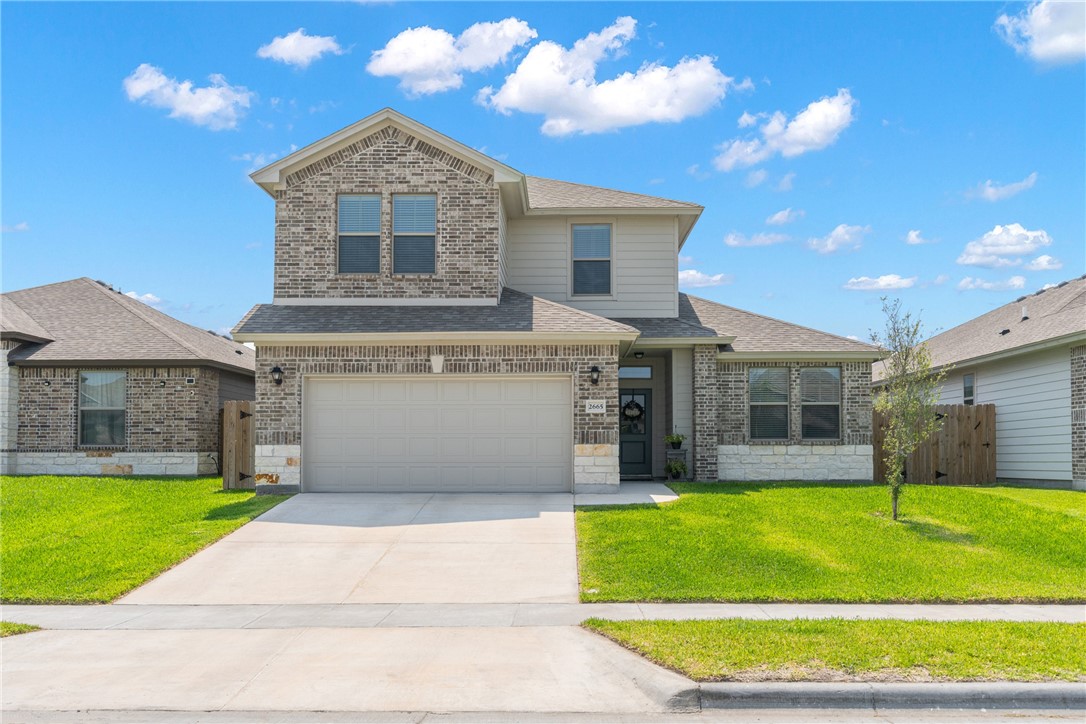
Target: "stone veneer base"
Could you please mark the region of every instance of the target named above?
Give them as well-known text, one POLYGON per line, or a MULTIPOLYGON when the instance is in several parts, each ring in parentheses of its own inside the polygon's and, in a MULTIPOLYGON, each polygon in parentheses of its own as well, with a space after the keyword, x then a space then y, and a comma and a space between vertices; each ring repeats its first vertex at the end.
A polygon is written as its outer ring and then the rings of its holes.
POLYGON ((256 471, 255 480, 256 485, 274 485, 278 484, 296 486, 300 488, 301 476, 301 445, 255 445, 255 467, 256 471))
POLYGON ((762 481, 785 480, 816 481, 871 481, 873 476, 873 449, 871 445, 822 445, 771 444, 767 445, 718 445, 718 472, 720 480, 733 481, 762 481))
POLYGON ((127 452, 71 451, 67 452, 22 452, 8 453, 8 465, 14 474, 25 475, 115 476, 140 475, 212 476, 218 473, 218 452, 127 452))

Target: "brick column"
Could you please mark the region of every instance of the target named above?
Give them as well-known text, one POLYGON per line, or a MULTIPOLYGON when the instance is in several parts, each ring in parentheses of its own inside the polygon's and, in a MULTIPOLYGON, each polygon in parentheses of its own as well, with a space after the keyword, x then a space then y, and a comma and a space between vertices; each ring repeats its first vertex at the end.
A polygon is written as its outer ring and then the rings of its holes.
POLYGON ((14 474, 16 470, 16 456, 18 425, 19 372, 17 367, 8 365, 7 354, 21 343, 15 340, 2 340, 0 344, 0 474, 14 474))
POLYGON ((1074 347, 1070 350, 1071 384, 1071 407, 1072 487, 1079 490, 1086 490, 1086 345, 1074 347))
POLYGON ((693 480, 710 482, 718 480, 718 452, 720 405, 720 384, 717 366, 717 345, 700 345, 694 347, 693 364, 693 401, 694 439, 693 480))

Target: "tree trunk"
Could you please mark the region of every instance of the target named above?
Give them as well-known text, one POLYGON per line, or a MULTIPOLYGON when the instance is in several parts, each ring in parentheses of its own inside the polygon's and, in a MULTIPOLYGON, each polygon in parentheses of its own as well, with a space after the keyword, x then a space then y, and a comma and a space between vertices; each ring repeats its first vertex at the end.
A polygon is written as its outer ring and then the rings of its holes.
POLYGON ((892 519, 897 522, 898 519, 898 511, 899 493, 896 488, 891 492, 892 502, 892 519))

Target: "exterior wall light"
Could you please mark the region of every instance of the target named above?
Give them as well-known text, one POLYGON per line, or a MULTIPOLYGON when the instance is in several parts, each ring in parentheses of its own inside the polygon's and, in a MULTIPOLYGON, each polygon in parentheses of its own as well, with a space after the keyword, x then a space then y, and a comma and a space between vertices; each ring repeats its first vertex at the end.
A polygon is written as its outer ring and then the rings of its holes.
POLYGON ((637 359, 641 359, 645 356, 643 351, 638 351, 634 353, 634 357, 637 359))
POLYGON ((590 370, 590 380, 591 384, 595 386, 599 384, 600 378, 600 368, 597 366, 593 366, 590 370))
POLYGON ((162 388, 166 387, 166 383, 167 384, 165 380, 159 380, 158 385, 158 387, 162 388))
POLYGON ((282 384, 283 380, 283 370, 279 366, 275 366, 270 370, 271 377, 273 381, 277 386, 282 384))

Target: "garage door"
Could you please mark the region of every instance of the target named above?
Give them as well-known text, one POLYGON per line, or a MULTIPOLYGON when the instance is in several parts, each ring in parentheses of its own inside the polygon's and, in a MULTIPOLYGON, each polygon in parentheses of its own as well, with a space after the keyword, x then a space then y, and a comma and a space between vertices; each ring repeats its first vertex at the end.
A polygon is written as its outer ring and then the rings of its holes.
POLYGON ((472 492, 550 492, 571 490, 572 438, 571 384, 568 378, 531 379, 510 377, 428 378, 309 378, 306 383, 303 428, 303 488, 310 492, 472 492))

